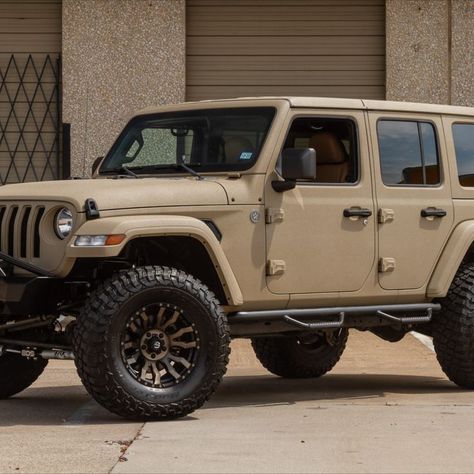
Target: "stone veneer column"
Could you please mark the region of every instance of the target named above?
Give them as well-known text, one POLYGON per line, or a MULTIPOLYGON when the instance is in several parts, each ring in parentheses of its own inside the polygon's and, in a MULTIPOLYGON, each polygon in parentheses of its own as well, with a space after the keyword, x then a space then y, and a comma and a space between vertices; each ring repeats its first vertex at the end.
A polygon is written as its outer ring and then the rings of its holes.
POLYGON ((386 0, 386 56, 387 78, 386 84, 388 100, 394 100, 439 103, 449 103, 449 53, 448 0, 386 0))
POLYGON ((148 106, 183 101, 185 96, 185 0, 63 0, 63 121, 71 124, 71 172, 73 176, 88 175, 93 159, 105 153, 130 116, 138 109, 148 106))
POLYGON ((474 0, 386 0, 386 10, 387 100, 397 100, 474 106, 474 0))
POLYGON ((452 57, 451 64, 452 84, 451 88, 452 94, 452 103, 457 105, 474 106, 474 0, 454 0, 452 4, 452 57))

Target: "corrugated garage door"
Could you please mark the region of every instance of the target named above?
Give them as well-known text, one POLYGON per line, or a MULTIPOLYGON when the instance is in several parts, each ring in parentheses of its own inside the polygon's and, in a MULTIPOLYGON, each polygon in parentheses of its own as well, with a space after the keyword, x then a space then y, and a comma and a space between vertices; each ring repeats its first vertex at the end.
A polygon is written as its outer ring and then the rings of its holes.
POLYGON ((0 182, 4 183, 53 179, 59 177, 60 172, 59 165, 60 87, 59 89, 60 73, 59 55, 61 50, 61 0, 0 0, 0 182))
POLYGON ((187 100, 191 100, 258 95, 297 95, 374 98, 385 99, 385 0, 187 0, 187 100))

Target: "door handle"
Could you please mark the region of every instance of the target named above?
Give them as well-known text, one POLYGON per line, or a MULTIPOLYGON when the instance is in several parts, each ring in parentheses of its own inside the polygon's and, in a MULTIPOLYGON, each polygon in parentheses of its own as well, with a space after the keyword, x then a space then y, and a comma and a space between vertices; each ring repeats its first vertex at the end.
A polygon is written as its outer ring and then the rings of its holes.
POLYGON ((345 208, 343 212, 343 216, 347 218, 356 217, 369 217, 372 215, 372 211, 370 209, 364 208, 350 207, 352 208, 345 208))
POLYGON ((442 218, 443 217, 447 215, 447 213, 444 209, 438 208, 426 208, 421 210, 421 217, 425 218, 430 217, 442 218))

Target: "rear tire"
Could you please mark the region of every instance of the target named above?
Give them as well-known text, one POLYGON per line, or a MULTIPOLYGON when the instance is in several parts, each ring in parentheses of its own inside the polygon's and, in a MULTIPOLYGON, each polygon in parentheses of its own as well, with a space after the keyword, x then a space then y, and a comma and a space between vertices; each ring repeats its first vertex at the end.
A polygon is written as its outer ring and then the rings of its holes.
POLYGON ((6 399, 26 389, 37 380, 44 370, 48 363, 48 360, 40 359, 28 359, 19 355, 10 353, 0 356, 0 399, 6 399))
POLYGON ((80 377, 89 393, 107 409, 121 416, 132 419, 149 420, 169 419, 185 416, 200 407, 215 392, 226 370, 230 351, 229 347, 230 339, 227 320, 217 300, 207 287, 190 275, 178 270, 165 267, 147 266, 125 272, 107 281, 90 296, 77 321, 74 337, 75 362, 80 377))
POLYGON ((345 348, 348 336, 348 329, 341 329, 334 332, 329 340, 324 333, 306 335, 302 337, 295 336, 285 337, 261 337, 252 339, 252 346, 258 359, 267 370, 276 375, 286 378, 317 378, 330 371, 339 360, 345 348))
POLYGON ((433 341, 437 358, 443 371, 451 381, 464 388, 474 389, 474 264, 470 263, 461 266, 455 277, 447 295, 441 302, 442 307, 441 311, 434 314, 432 323, 433 341))

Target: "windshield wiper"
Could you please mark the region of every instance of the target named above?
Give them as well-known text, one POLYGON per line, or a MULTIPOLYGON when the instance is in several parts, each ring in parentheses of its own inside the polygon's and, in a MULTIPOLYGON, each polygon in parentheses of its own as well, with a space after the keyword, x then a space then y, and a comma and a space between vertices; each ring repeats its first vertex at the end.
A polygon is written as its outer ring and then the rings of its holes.
MULTIPOLYGON (((103 170, 99 173, 102 174, 109 174, 116 173, 134 178, 139 178, 139 176, 131 170, 131 169, 124 165, 120 167, 103 170)), ((134 169, 140 169, 143 167, 138 167, 134 169)))
POLYGON ((120 169, 126 172, 126 174, 132 177, 137 178, 139 176, 130 169, 126 166, 124 165, 122 165, 120 169))
POLYGON ((187 171, 192 175, 196 177, 199 180, 203 180, 204 178, 197 172, 186 164, 185 159, 185 155, 182 155, 177 164, 182 168, 187 171))

